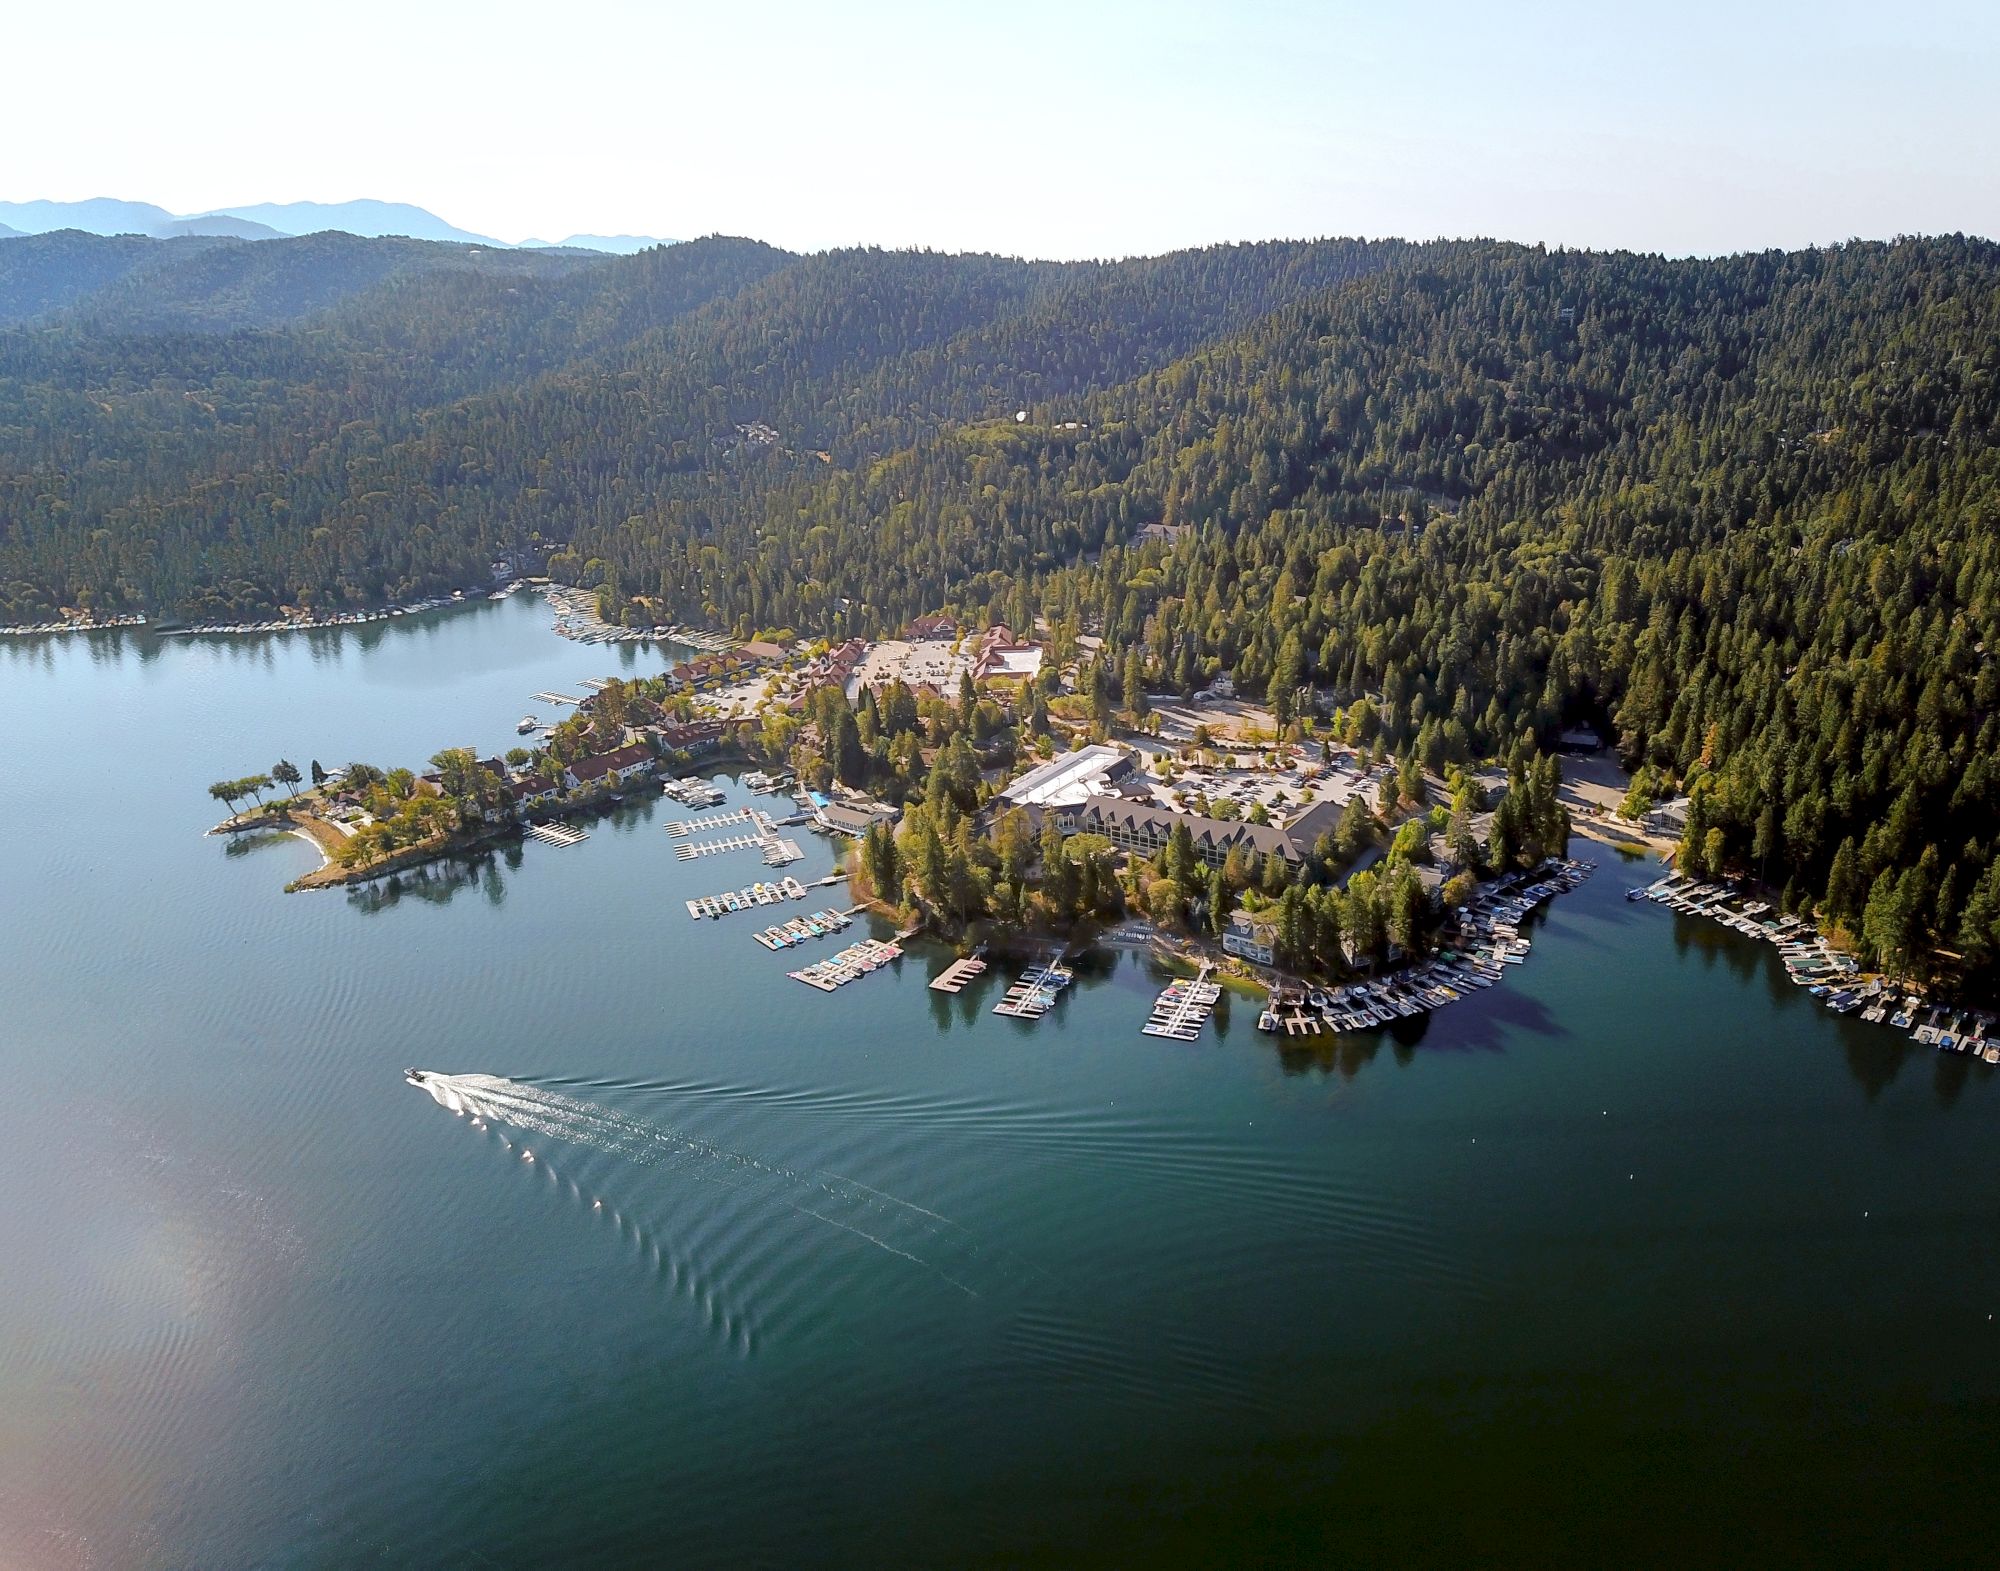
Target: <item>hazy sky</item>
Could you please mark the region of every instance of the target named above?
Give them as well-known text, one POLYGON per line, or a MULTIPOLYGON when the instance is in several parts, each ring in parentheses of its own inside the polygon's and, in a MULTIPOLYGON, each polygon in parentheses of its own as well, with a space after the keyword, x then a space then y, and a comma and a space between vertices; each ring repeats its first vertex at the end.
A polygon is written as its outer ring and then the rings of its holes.
POLYGON ((26 0, 9 14, 0 66, 0 199, 116 197, 154 201, 179 212, 261 200, 402 199, 504 240, 577 233, 748 234, 800 249, 862 242, 1061 256, 1126 254, 1229 239, 1326 234, 1467 235, 1697 253, 1946 230, 2000 234, 2000 3, 1705 3, 1216 0, 1212 4, 978 3, 573 0, 296 4, 283 0, 26 0))

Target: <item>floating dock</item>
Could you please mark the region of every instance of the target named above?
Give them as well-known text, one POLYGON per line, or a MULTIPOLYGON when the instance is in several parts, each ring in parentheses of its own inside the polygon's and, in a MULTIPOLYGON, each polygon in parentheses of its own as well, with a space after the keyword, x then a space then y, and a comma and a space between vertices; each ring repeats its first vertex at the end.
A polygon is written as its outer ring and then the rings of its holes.
POLYGON ((564 693, 553 691, 540 691, 530 695, 533 700, 546 704, 577 706, 581 701, 578 697, 564 693))
POLYGON ((1010 986, 991 1012, 997 1015, 1030 1020, 1039 1019, 1054 1006, 1058 993, 1073 981, 1073 973, 1061 964, 1062 955, 1058 955, 1035 966, 1010 986))
POLYGON ((895 944, 869 939, 856 943, 828 960, 790 972, 790 976, 824 992, 829 992, 876 971, 901 958, 903 951, 895 944))
POLYGON ((766 948, 775 951, 834 934, 851 926, 852 918, 848 913, 827 909, 758 931, 752 936, 766 948))
POLYGON ((1205 961, 1200 967, 1197 977, 1191 980, 1176 980, 1159 995, 1148 1021, 1142 1028, 1143 1034, 1183 1041, 1196 1041, 1221 995, 1221 987, 1206 980, 1213 966, 1205 961))
POLYGON ((792 877, 774 882, 759 883, 738 891, 688 899, 685 903, 690 917, 699 920, 776 904, 784 900, 804 900, 807 888, 792 877))
POLYGON ((588 838, 585 832, 563 824, 537 822, 526 826, 527 833, 548 843, 559 846, 572 846, 588 838))
POLYGON ((987 969, 986 963, 981 954, 977 952, 972 956, 955 961, 928 984, 932 990, 954 995, 960 992, 987 969))
POLYGON ((751 806, 732 810, 672 821, 664 826, 670 837, 683 838, 697 833, 741 823, 755 823, 768 828, 770 821, 769 816, 751 806))

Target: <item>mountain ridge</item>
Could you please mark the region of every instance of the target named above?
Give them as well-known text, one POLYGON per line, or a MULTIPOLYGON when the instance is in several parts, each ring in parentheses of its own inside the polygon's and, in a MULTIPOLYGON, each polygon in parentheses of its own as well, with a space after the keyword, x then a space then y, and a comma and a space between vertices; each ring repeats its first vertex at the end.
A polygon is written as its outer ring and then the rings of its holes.
POLYGON ((531 239, 515 244, 459 227, 415 204, 364 198, 334 203, 308 201, 245 203, 178 215, 151 203, 99 197, 73 201, 0 201, 0 238, 70 229, 107 236, 135 234, 164 239, 198 234, 261 241, 337 230, 364 238, 402 238, 506 249, 575 249, 622 255, 674 242, 652 236, 577 234, 555 243, 531 239))

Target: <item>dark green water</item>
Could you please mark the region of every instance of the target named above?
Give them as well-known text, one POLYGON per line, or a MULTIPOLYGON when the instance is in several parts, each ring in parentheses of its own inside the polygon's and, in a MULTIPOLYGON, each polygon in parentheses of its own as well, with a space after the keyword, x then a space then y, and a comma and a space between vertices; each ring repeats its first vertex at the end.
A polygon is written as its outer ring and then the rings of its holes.
POLYGON ((789 981, 743 917, 691 924, 681 901, 755 878, 749 854, 676 862, 661 800, 632 807, 568 851, 539 845, 388 890, 283 896, 316 854, 295 838, 232 849, 205 837, 208 781, 291 759, 414 761, 449 743, 505 747, 531 693, 635 661, 555 640, 538 605, 520 601, 364 632, 219 644, 113 640, 0 647, 10 745, 0 752, 0 1180, 0 1568, 978 1563, 1984 1560, 2000 1395, 1996 1075, 1814 1009, 1759 946, 1620 898, 1647 870, 1616 865, 1551 908, 1510 982, 1409 1032, 1337 1048, 1281 1050, 1240 1006, 1196 1047, 1138 1034, 1155 981, 1134 955, 1108 957, 1037 1027, 992 1019, 990 989, 947 1002, 924 988, 930 953, 827 998, 789 981), (473 1127, 401 1080, 405 1065, 506 1077, 526 1121, 473 1127))

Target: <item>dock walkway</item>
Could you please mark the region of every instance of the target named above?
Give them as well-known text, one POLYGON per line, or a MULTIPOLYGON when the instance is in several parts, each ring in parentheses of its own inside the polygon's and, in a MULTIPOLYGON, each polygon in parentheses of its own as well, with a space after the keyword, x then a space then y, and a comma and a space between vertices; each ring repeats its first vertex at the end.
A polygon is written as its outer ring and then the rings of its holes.
POLYGON ((980 952, 955 961, 929 983, 931 990, 954 995, 960 992, 987 969, 986 963, 980 952))
POLYGON ((1213 968, 1209 962, 1203 962, 1195 980, 1177 980, 1161 993, 1146 1024, 1142 1028, 1142 1034, 1184 1041, 1196 1041, 1221 995, 1221 987, 1206 980, 1213 968))

